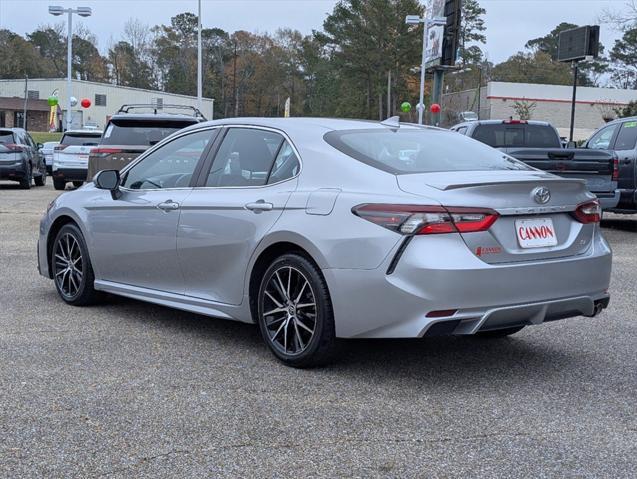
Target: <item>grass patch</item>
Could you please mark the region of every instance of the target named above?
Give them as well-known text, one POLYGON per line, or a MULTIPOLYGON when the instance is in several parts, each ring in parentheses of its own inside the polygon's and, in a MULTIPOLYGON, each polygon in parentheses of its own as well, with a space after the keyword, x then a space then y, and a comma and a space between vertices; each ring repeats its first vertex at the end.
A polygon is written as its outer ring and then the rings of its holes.
POLYGON ((38 143, 52 142, 53 141, 58 142, 61 140, 63 133, 59 132, 33 132, 29 132, 35 142, 38 143))

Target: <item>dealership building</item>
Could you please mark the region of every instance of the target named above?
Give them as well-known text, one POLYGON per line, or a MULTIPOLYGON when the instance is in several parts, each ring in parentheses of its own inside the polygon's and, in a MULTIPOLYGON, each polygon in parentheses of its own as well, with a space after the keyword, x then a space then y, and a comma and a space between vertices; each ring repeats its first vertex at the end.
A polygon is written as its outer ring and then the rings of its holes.
MULTIPOLYGON (((77 106, 72 107, 72 128, 80 128, 87 124, 95 125, 99 128, 103 128, 110 117, 116 113, 123 104, 152 104, 161 109, 163 105, 176 104, 197 107, 197 97, 121 86, 111 84, 77 80, 72 80, 72 96, 78 100, 77 106), (89 108, 83 108, 80 103, 84 98, 90 101, 89 108)), ((65 79, 13 79, 0 81, 0 126, 22 126, 23 110, 27 110, 27 129, 34 131, 42 131, 43 124, 40 118, 43 109, 48 111, 45 100, 50 96, 56 94, 59 101, 59 113, 56 121, 58 129, 66 125, 67 85, 65 79)), ((214 99, 204 98, 200 110, 207 119, 213 119, 214 99)))
MULTIPOLYGON (((570 125, 572 94, 572 86, 500 82, 489 82, 486 86, 482 87, 479 94, 477 89, 445 94, 442 101, 444 126, 449 126, 460 121, 460 113, 469 111, 480 112, 480 119, 519 119, 517 111, 522 104, 531 110, 531 119, 547 121, 555 126, 562 137, 568 137, 570 125)), ((637 101, 637 90, 584 87, 578 87, 577 92, 575 127, 574 135, 576 140, 588 139, 591 133, 602 125, 618 116, 616 110, 626 106, 630 101, 637 101)))

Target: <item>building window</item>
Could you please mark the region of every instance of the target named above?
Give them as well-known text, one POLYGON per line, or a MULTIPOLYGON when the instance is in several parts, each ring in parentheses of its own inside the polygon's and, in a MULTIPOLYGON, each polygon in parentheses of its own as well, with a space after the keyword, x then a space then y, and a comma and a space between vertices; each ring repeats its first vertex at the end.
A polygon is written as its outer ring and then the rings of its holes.
POLYGON ((155 98, 153 102, 155 106, 159 109, 162 109, 163 107, 163 98, 155 98))
POLYGON ((24 113, 21 111, 15 111, 14 114, 14 127, 19 128, 25 128, 26 130, 26 126, 24 123, 24 113))
POLYGON ((105 106, 107 105, 107 101, 106 96, 105 94, 95 94, 95 106, 105 106))
POLYGON ((38 100, 39 98, 39 91, 35 90, 28 90, 27 94, 27 98, 29 99, 38 100))

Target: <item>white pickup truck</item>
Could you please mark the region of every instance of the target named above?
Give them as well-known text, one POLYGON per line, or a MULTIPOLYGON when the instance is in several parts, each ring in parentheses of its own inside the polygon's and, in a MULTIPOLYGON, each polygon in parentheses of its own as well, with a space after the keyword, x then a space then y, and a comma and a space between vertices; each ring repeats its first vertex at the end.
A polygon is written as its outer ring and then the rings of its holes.
POLYGON ((88 161, 90 151, 99 143, 102 133, 100 130, 69 130, 64 133, 59 145, 55 146, 53 154, 52 176, 55 190, 64 190, 67 182, 72 182, 75 187, 79 187, 83 184, 87 177, 88 161))

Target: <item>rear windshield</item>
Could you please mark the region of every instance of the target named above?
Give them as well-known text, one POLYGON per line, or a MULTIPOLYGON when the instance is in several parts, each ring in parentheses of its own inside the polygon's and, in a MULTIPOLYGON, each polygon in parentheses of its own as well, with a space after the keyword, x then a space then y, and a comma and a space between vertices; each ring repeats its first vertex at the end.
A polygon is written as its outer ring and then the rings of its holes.
POLYGON ((0 144, 10 144, 14 143, 13 134, 11 131, 0 131, 0 144))
POLYGON ((110 122, 105 131, 101 143, 103 145, 134 145, 151 146, 159 142, 176 131, 198 122, 196 121, 176 121, 172 120, 162 121, 118 120, 114 120, 110 122))
POLYGON ((329 132, 323 137, 327 143, 349 156, 369 165, 394 174, 403 174, 454 171, 512 170, 531 170, 528 166, 500 152, 455 132, 436 130, 374 130, 346 130, 329 132))
POLYGON ((93 134, 71 133, 65 133, 61 141, 61 145, 82 146, 94 146, 99 144, 100 136, 99 134, 93 134))
POLYGON ((506 124, 485 124, 477 126, 473 134, 473 138, 495 148, 525 147, 532 148, 557 148, 561 147, 560 139, 552 127, 544 125, 516 124, 506 124))

